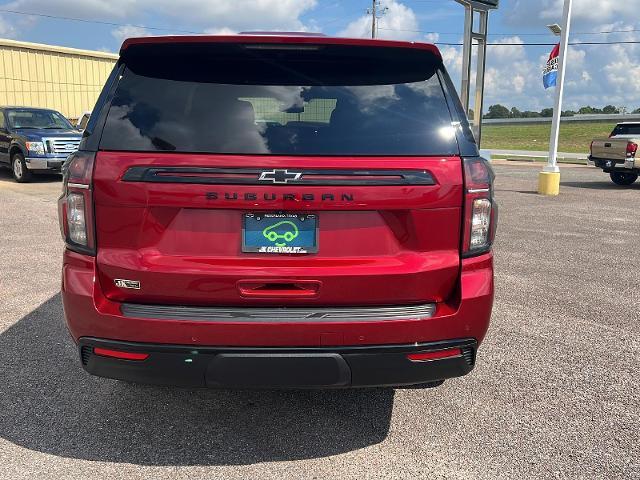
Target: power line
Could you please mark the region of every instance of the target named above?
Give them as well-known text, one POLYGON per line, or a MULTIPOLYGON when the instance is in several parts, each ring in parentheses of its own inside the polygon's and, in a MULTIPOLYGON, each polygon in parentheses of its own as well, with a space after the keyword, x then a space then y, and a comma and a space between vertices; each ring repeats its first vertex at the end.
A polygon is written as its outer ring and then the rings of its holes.
POLYGON ((96 20, 91 20, 79 18, 36 13, 30 13, 7 9, 0 9, 0 12, 20 15, 31 16, 53 19, 72 21, 85 23, 100 24, 110 26, 128 26, 150 30, 161 31, 169 31, 179 33, 200 34, 204 32, 184 30, 176 29, 172 27, 148 26, 131 24, 127 24, 96 20))
MULTIPOLYGON (((163 31, 179 33, 196 34, 201 34, 206 32, 198 31, 176 29, 172 27, 156 26, 150 26, 84 19, 80 18, 54 15, 39 13, 32 13, 0 8, 0 12, 20 15, 40 17, 44 18, 96 24, 119 27, 123 27, 127 26, 155 31, 163 31)), ((607 45, 630 44, 640 44, 640 41, 606 41, 604 42, 570 42, 569 45, 607 45)), ((448 32, 443 33, 431 31, 404 29, 395 29, 380 27, 376 25, 376 29, 392 31, 403 31, 419 33, 428 33, 444 35, 460 35, 460 33, 448 32)), ((487 46, 555 46, 557 43, 516 43, 512 44, 500 43, 488 43, 487 46)), ((575 35, 621 33, 638 32, 640 29, 631 29, 629 30, 613 30, 597 32, 587 32, 577 33, 575 35)), ((547 34, 503 33, 501 34, 495 33, 489 35, 501 35, 505 36, 512 35, 545 35, 547 34)), ((451 46, 461 46, 463 43, 447 42, 434 42, 438 45, 451 46)))
MULTIPOLYGON (((640 44, 640 41, 624 41, 602 42, 569 42, 569 45, 575 46, 584 45, 607 45, 630 44, 640 44)), ((487 43, 487 46, 509 46, 513 47, 518 46, 554 46, 558 43, 487 43)), ((462 46, 462 43, 444 42, 433 42, 437 45, 452 46, 462 46)))
MULTIPOLYGON (((430 34, 449 35, 462 35, 462 32, 445 32, 429 31, 413 29, 401 29, 379 27, 377 28, 381 30, 399 31, 430 34)), ((640 32, 640 29, 630 29, 626 30, 614 30, 594 32, 572 32, 572 35, 597 35, 604 34, 627 33, 640 32)), ((550 36, 550 33, 510 33, 488 33, 489 36, 550 36)))

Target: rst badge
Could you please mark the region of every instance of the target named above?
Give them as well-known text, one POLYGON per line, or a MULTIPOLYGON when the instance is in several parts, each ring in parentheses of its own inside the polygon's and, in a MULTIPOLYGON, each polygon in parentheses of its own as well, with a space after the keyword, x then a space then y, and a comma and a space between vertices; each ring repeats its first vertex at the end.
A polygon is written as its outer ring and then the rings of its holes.
POLYGON ((119 279, 114 279, 114 283, 116 287, 127 289, 134 289, 139 290, 140 288, 140 282, 135 280, 119 279))

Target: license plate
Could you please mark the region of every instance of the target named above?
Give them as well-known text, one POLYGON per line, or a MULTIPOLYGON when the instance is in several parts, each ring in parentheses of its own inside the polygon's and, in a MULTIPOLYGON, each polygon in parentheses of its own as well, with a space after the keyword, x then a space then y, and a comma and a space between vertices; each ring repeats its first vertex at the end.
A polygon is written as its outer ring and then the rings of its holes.
POLYGON ((254 253, 297 254, 317 253, 318 249, 318 219, 316 214, 276 213, 248 213, 243 215, 242 240, 242 251, 254 253))

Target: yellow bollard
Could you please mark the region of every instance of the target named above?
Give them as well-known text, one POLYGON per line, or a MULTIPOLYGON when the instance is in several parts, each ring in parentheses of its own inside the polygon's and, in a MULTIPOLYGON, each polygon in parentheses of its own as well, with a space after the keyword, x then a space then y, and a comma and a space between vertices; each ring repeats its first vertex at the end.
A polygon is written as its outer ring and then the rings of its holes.
POLYGON ((560 181, 560 172, 547 172, 543 171, 539 173, 539 180, 538 193, 544 195, 555 196, 559 195, 560 181))

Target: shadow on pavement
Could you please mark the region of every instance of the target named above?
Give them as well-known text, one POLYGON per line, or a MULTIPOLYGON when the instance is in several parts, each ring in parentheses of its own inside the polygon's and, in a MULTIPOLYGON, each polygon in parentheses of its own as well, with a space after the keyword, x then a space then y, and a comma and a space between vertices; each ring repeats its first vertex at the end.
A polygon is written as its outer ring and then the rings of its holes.
POLYGON ((578 188, 600 190, 636 190, 640 189, 640 180, 634 184, 630 186, 619 186, 610 181, 594 182, 585 181, 585 182, 561 182, 561 186, 565 186, 578 188))
MULTIPOLYGON (((57 173, 47 173, 39 174, 41 173, 32 175, 31 183, 48 183, 61 182, 62 178, 61 174, 57 173)), ((13 177, 10 169, 4 165, 0 165, 0 182, 12 182, 16 183, 13 177)))
POLYGON ((392 389, 330 391, 231 391, 175 389, 131 384, 88 376, 81 368, 76 351, 64 325, 60 295, 56 295, 0 335, 0 437, 21 446, 49 454, 80 459, 150 465, 232 465, 271 461, 315 458, 347 452, 381 442, 388 434, 394 394, 392 389))

